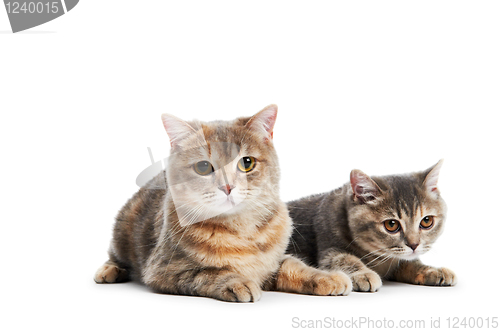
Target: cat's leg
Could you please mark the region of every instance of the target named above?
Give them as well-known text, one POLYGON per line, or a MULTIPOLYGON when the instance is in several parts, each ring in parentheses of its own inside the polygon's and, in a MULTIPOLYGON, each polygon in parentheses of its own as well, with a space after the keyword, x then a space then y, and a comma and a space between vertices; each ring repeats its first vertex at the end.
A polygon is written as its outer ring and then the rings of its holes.
POLYGON ((97 271, 94 277, 94 281, 97 283, 114 283, 125 282, 129 280, 129 271, 123 266, 111 257, 108 261, 103 264, 97 271))
POLYGON ((297 258, 287 255, 283 261, 273 281, 273 285, 268 287, 271 290, 316 295, 346 295, 350 293, 352 288, 352 284, 348 276, 344 273, 339 271, 331 272, 316 269, 307 265, 297 258))
POLYGON ((223 268, 194 266, 180 261, 174 261, 158 266, 151 266, 146 269, 143 276, 143 282, 149 287, 155 291, 161 293, 187 295, 208 297, 230 302, 255 302, 260 299, 262 292, 258 284, 251 280, 228 269, 223 268))
POLYGON ((363 292, 376 292, 382 285, 382 281, 378 273, 370 269, 357 257, 351 254, 336 249, 332 249, 325 253, 319 263, 319 268, 332 271, 339 270, 347 274, 350 278, 352 282, 354 291, 363 292))
POLYGON ((452 286, 456 284, 457 279, 454 272, 446 268, 437 268, 425 265, 419 260, 414 260, 410 261, 401 261, 399 265, 394 272, 391 278, 391 280, 413 284, 433 286, 452 286))

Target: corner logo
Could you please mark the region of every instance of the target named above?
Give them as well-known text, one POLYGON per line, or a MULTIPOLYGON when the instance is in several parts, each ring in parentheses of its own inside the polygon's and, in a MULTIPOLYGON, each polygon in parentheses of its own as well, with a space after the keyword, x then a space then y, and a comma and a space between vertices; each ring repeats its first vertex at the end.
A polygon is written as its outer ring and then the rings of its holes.
POLYGON ((4 0, 5 7, 7 12, 12 30, 14 33, 32 28, 53 20, 58 17, 63 15, 68 12, 76 6, 79 0, 60 0, 56 1, 40 0, 30 0, 26 1, 12 0, 4 0))

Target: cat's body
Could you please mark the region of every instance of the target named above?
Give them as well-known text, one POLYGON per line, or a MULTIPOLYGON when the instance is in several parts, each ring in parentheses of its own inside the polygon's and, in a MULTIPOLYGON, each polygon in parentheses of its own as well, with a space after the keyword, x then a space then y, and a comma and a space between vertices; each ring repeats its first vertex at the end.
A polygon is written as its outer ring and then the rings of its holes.
POLYGON ((316 195, 289 202, 288 206, 295 228, 288 252, 302 259, 312 266, 327 270, 340 269, 349 275, 353 283, 353 291, 377 291, 382 285, 381 278, 409 283, 431 285, 453 285, 456 278, 451 270, 432 268, 421 263, 417 256, 428 251, 442 231, 446 216, 446 206, 437 189, 437 179, 441 163, 423 172, 403 175, 376 177, 371 178, 360 171, 352 171, 351 182, 334 191, 316 195))
MULTIPOLYGON (((187 226, 181 226, 168 190, 141 188, 122 209, 117 217, 110 253, 111 261, 116 262, 129 273, 132 279, 140 280, 158 292, 177 294, 197 295, 197 289, 188 281, 204 271, 210 271, 212 275, 234 273, 249 281, 253 281, 257 285, 261 285, 270 280, 281 264, 291 231, 291 223, 285 204, 279 201, 273 207, 269 207, 273 212, 263 216, 257 212, 251 213, 244 218, 236 216, 226 217, 216 217, 187 226), (169 216, 165 218, 163 206, 167 201, 169 216)), ((163 173, 153 180, 158 185, 162 185, 163 173)))
POLYGON ((279 199, 279 167, 272 141, 272 131, 276 115, 276 108, 273 104, 251 118, 240 118, 229 122, 189 123, 165 114, 162 120, 173 145, 166 172, 159 174, 130 199, 117 216, 108 261, 96 272, 95 280, 99 283, 110 283, 134 279, 142 282, 157 292, 211 297, 221 300, 243 302, 258 301, 262 289, 322 295, 338 295, 350 293, 351 285, 349 278, 342 272, 329 273, 309 267, 299 260, 285 254, 292 228, 286 205, 279 199))

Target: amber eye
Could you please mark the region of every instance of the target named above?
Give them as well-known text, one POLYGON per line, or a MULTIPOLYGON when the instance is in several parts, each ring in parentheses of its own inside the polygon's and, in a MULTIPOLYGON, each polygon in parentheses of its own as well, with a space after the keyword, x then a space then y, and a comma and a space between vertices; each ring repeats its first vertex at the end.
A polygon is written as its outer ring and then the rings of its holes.
POLYGON ((238 163, 238 169, 242 172, 249 172, 253 170, 255 168, 256 164, 256 159, 253 157, 248 156, 240 159, 238 163))
POLYGON ((195 164, 194 167, 195 172, 201 175, 207 175, 213 172, 214 170, 214 169, 211 163, 207 161, 202 161, 195 164))
POLYGON ((399 221, 395 220, 386 220, 384 223, 384 225, 387 231, 391 233, 395 233, 399 231, 400 229, 400 225, 399 221))
POLYGON ((434 222, 434 216, 426 216, 421 220, 420 227, 424 229, 428 229, 432 227, 434 222))

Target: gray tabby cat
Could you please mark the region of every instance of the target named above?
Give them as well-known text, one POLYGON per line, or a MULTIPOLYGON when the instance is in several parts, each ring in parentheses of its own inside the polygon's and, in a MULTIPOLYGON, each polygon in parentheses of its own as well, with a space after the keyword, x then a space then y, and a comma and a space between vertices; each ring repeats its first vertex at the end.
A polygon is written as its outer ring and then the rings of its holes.
POLYGON ((244 117, 229 121, 200 122, 196 121, 187 122, 167 114, 161 116, 172 145, 167 168, 141 189, 126 203, 117 216, 107 262, 99 268, 94 278, 97 283, 114 283, 134 279, 140 281, 155 291, 163 293, 202 296, 233 302, 254 302, 260 299, 262 289, 320 295, 347 295, 352 287, 349 277, 343 272, 330 272, 311 268, 298 259, 284 254, 293 228, 285 204, 279 198, 279 168, 277 155, 273 143, 273 129, 277 114, 277 106, 270 105, 252 117, 244 117))
POLYGON ((288 251, 313 266, 328 270, 341 270, 349 275, 353 283, 353 290, 375 292, 382 286, 381 277, 388 280, 432 286, 448 286, 456 284, 456 278, 453 272, 446 268, 436 268, 425 265, 417 258, 422 254, 426 253, 442 232, 446 217, 446 205, 437 188, 437 181, 442 161, 434 166, 425 171, 411 174, 375 177, 371 178, 359 170, 352 170, 349 183, 338 189, 328 193, 319 194, 289 202, 288 206, 295 228, 288 251))

